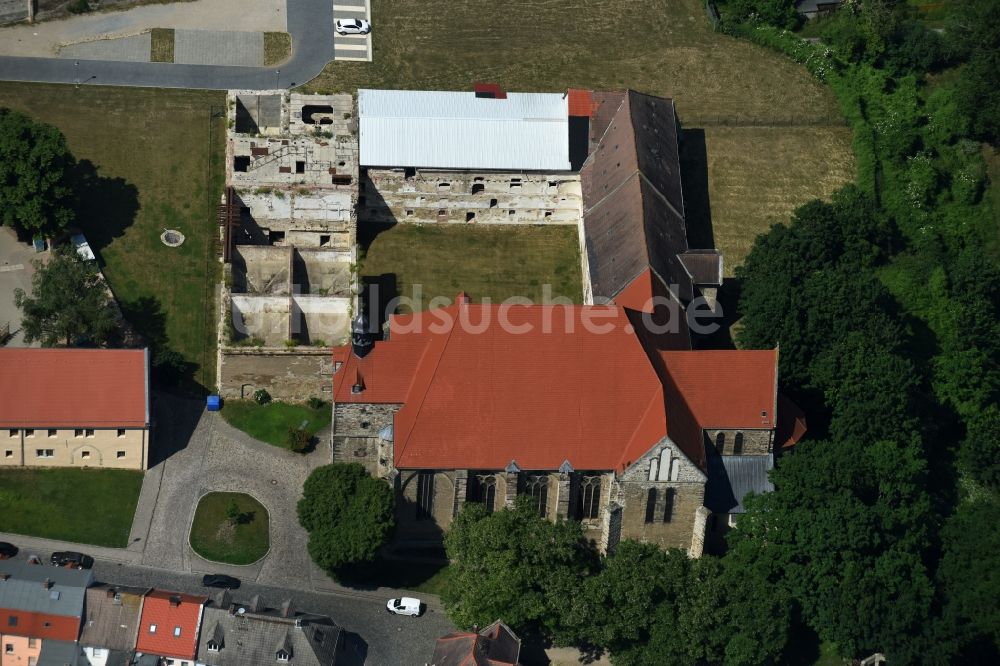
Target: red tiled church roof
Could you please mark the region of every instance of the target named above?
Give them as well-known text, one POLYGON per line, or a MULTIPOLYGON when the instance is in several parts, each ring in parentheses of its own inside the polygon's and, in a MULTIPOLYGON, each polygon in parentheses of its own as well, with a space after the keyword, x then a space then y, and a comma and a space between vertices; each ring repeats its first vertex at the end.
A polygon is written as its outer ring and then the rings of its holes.
POLYGON ((146 595, 143 604, 136 646, 138 652, 180 659, 194 659, 197 649, 199 630, 203 605, 207 602, 208 598, 159 590, 155 590, 146 595), (149 631, 155 624, 155 632, 149 631))
POLYGON ((761 403, 773 409, 774 393, 773 366, 769 381, 763 368, 776 360, 773 352, 724 352, 735 356, 714 356, 715 352, 648 352, 642 344, 625 309, 618 306, 472 305, 463 298, 450 307, 390 319, 390 340, 376 343, 365 359, 338 350, 344 361, 334 378, 334 399, 341 403, 402 403, 393 421, 396 468, 501 469, 513 461, 523 470, 557 469, 566 459, 577 470, 624 470, 667 434, 697 464, 704 468, 701 418, 725 417, 727 428, 761 428, 760 416, 752 411, 761 403), (693 369, 699 357, 707 365, 732 363, 734 368, 700 375, 693 369), (724 410, 731 393, 739 395, 734 412, 724 410), (716 406, 692 405, 692 399, 720 401, 716 406), (736 385, 706 386, 720 377, 736 385), (351 392, 358 380, 364 387, 360 393, 351 392), (679 368, 676 378, 670 373, 675 362, 679 368))
POLYGON ((148 423, 148 363, 146 349, 68 349, 2 348, 0 352, 0 427, 89 427, 100 428, 123 427, 145 427, 148 423))

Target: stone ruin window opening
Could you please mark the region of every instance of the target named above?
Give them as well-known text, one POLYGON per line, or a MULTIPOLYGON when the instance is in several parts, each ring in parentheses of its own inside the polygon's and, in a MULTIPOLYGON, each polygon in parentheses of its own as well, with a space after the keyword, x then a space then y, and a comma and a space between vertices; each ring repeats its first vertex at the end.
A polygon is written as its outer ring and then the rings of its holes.
POLYGON ((295 173, 300 174, 305 174, 305 161, 300 160, 295 162, 295 173))
POLYGON ((489 208, 496 208, 498 204, 498 200, 496 199, 490 199, 489 206, 489 208))
POLYGON ((741 455, 743 452, 744 436, 742 432, 737 432, 734 437, 733 451, 733 455, 741 455))
POLYGON ((333 113, 333 108, 329 105, 304 105, 302 108, 302 120, 304 124, 331 124, 333 119, 328 116, 333 113), (313 116, 318 114, 323 116, 318 120, 313 116))
POLYGON ((484 192, 485 188, 485 183, 473 183, 471 190, 471 194, 476 195, 484 192))
POLYGON ((410 167, 406 167, 404 170, 404 177, 406 180, 410 180, 414 178, 416 174, 416 168, 410 167))
POLYGON ((471 222, 475 221, 475 213, 473 212, 467 212, 465 218, 466 222, 471 222))
POLYGON ((249 168, 251 161, 251 156, 235 156, 233 161, 234 167, 233 167, 235 172, 247 172, 249 168))
POLYGON ((521 190, 522 182, 521 178, 511 178, 509 186, 511 190, 521 190))

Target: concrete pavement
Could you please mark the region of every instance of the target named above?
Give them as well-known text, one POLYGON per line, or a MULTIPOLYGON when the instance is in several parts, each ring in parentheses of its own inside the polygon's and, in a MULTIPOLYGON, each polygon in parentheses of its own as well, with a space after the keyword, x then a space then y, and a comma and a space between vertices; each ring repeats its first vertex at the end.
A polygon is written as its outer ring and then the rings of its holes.
POLYGON ((292 37, 293 51, 291 59, 278 68, 127 62, 8 56, 0 57, 0 80, 156 87, 214 89, 239 89, 256 90, 294 87, 306 83, 320 73, 325 65, 334 58, 333 29, 333 3, 329 0, 287 0, 287 30, 292 37))

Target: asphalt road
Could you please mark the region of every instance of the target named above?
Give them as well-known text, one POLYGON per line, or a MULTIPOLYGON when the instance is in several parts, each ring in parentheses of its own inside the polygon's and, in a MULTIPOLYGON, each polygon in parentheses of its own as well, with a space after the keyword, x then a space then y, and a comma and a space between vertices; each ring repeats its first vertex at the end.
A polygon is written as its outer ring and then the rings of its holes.
MULTIPOLYGON (((388 613, 385 607, 387 599, 379 595, 362 592, 309 592, 244 582, 239 589, 231 592, 235 602, 245 602, 258 594, 268 607, 278 607, 290 597, 295 608, 302 612, 327 615, 349 632, 343 661, 338 658, 338 666, 353 666, 363 664, 378 666, 422 666, 431 660, 436 639, 455 630, 440 607, 433 602, 420 617, 403 617, 388 613)), ((94 566, 95 579, 101 582, 142 587, 155 587, 171 591, 212 596, 219 590, 201 586, 201 575, 174 572, 138 565, 129 565, 98 561, 94 566)), ((23 551, 18 558, 26 556, 23 551)))
POLYGON ((333 3, 329 0, 287 0, 287 28, 293 43, 293 57, 279 68, 267 68, 80 60, 57 58, 0 57, 0 80, 108 85, 212 89, 284 89, 303 84, 315 77, 334 56, 333 35, 333 3))

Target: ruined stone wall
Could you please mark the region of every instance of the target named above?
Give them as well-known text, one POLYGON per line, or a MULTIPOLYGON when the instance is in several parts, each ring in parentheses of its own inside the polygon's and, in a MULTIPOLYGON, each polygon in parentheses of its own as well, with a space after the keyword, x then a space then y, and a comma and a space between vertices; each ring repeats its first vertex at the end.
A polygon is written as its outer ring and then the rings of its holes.
POLYGON ((225 399, 249 398, 257 388, 265 388, 274 399, 290 402, 303 402, 315 396, 329 401, 332 388, 333 362, 329 349, 315 348, 266 349, 248 347, 244 348, 223 348, 220 353, 220 395, 225 399))
POLYGON ((552 174, 525 172, 476 172, 401 169, 369 169, 359 182, 359 218, 364 221, 381 222, 534 224, 577 224, 582 216, 581 187, 578 174, 552 174))
POLYGON ((28 18, 29 14, 29 5, 28 0, 0 0, 0 25, 16 22, 28 18))
POLYGON ((769 429, 755 430, 736 430, 729 429, 725 430, 705 430, 706 445, 713 447, 720 455, 765 455, 772 452, 774 431, 769 429))

